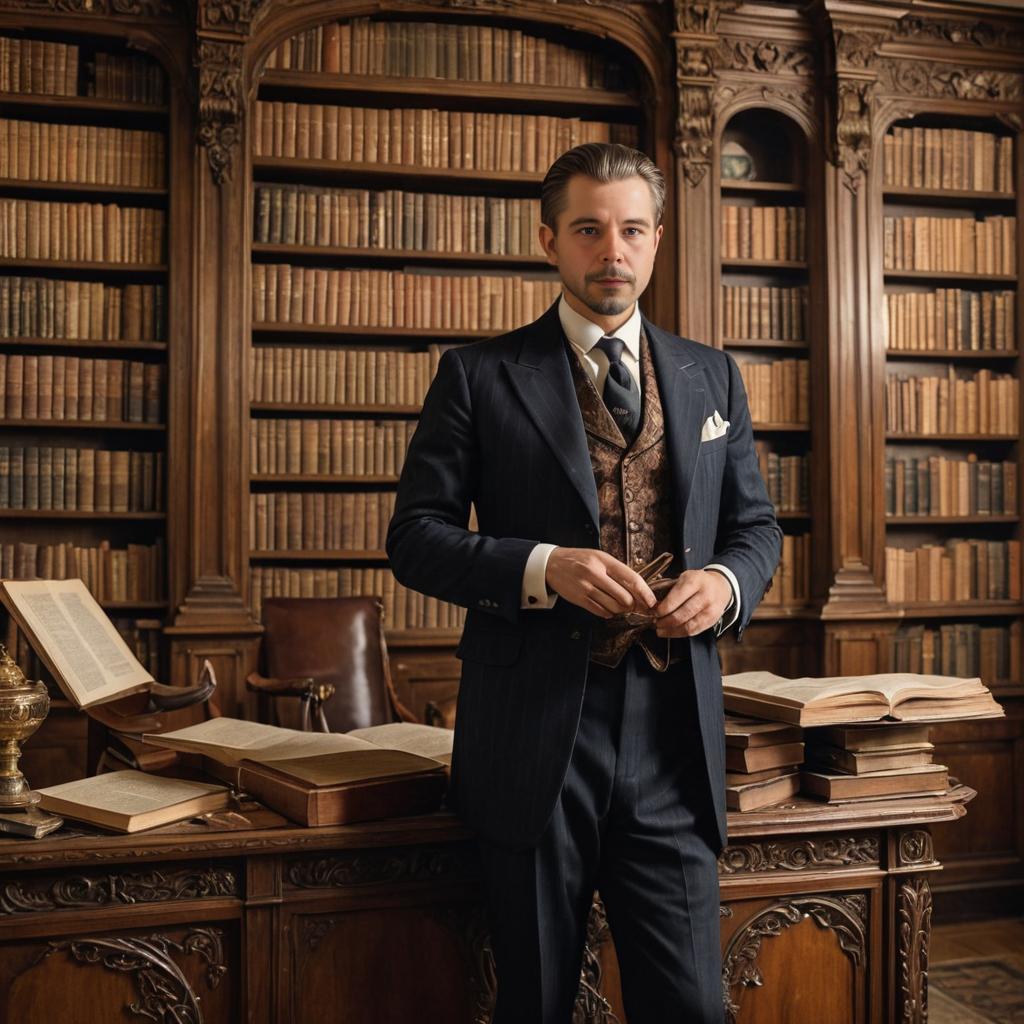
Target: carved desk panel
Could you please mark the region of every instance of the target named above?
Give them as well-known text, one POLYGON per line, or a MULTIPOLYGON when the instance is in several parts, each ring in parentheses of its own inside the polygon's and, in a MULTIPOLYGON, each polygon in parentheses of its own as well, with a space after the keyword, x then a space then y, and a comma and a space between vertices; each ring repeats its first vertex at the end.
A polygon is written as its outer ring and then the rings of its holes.
MULTIPOLYGON (((191 823, 128 838, 76 830, 35 841, 0 840, 0 1024, 48 1024, 55 1020, 102 1024, 115 1020, 176 1021, 191 1024, 335 1024, 415 1021, 419 1024, 488 1024, 496 984, 484 916, 477 900, 476 850, 471 836, 451 815, 437 815, 352 826, 300 830, 271 817, 255 820, 264 826, 230 833, 191 823)), ((720 856, 723 996, 728 1024, 826 1019, 832 1024, 922 1024, 927 1018, 927 960, 931 905, 928 877, 938 869, 929 824, 959 819, 974 791, 959 785, 942 799, 885 801, 843 809, 801 799, 761 812, 730 815, 730 843, 720 856)), ((598 898, 592 915, 574 1024, 624 1023, 613 944, 598 898)))

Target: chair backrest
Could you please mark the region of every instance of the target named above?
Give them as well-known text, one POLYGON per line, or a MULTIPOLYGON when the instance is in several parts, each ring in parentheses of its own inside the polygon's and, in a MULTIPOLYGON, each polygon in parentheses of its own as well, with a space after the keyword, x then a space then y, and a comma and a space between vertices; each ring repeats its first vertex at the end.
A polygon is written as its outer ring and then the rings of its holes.
MULTIPOLYGON (((261 657, 264 675, 273 678, 309 677, 335 686, 335 694, 323 705, 330 730, 339 732, 393 721, 400 707, 395 708, 383 627, 383 607, 379 598, 367 596, 332 598, 268 598, 263 601, 262 614, 264 629, 261 657)), ((300 720, 300 707, 297 699, 271 701, 278 723, 298 729, 300 720)))

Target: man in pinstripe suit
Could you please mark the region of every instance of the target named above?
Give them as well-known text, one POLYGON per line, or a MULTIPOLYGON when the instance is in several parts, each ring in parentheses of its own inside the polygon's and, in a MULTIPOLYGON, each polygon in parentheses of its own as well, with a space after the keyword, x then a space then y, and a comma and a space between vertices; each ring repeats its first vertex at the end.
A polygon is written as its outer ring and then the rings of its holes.
POLYGON ((746 397, 736 364, 728 354, 655 328, 638 310, 662 233, 663 178, 646 156, 620 145, 587 144, 563 154, 547 173, 542 192, 540 243, 562 279, 562 296, 539 320, 506 335, 445 352, 428 394, 401 478, 386 547, 395 575, 404 585, 469 608, 458 655, 463 659, 452 772, 452 804, 478 832, 498 979, 495 1024, 569 1024, 577 991, 588 909, 596 888, 605 903, 619 964, 628 1024, 722 1021, 717 855, 725 844, 724 730, 717 637, 735 623, 739 640, 778 563, 782 537, 757 464, 746 397), (643 567, 664 552, 669 577, 653 592, 643 567), (480 532, 467 531, 470 503, 476 507, 480 532))

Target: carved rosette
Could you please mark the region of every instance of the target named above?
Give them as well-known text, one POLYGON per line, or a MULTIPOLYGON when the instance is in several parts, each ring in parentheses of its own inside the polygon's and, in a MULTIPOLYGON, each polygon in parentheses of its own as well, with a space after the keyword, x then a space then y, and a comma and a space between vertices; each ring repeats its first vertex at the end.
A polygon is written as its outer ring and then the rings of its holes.
POLYGON ((202 1024, 203 1019, 199 1004, 200 998, 193 990, 172 954, 196 954, 206 965, 205 980, 210 989, 215 989, 227 971, 223 953, 223 931, 215 928, 192 928, 180 942, 162 934, 134 937, 92 938, 52 941, 39 960, 64 952, 83 965, 99 964, 110 970, 132 974, 140 996, 126 1008, 128 1013, 159 1022, 173 1021, 177 1024, 202 1024))
POLYGON ((928 830, 920 829, 903 831, 899 837, 897 847, 897 862, 899 866, 930 864, 935 862, 932 835, 928 830))
POLYGON ((856 864, 877 864, 879 860, 879 842, 876 836, 832 836, 818 839, 772 840, 742 844, 731 844, 724 849, 718 859, 720 873, 728 875, 774 871, 799 871, 824 867, 845 867, 856 864))
POLYGON ((8 915, 118 904, 126 905, 174 900, 237 896, 239 889, 234 873, 221 867, 202 870, 190 869, 111 874, 105 876, 67 875, 52 881, 21 879, 5 884, 0 890, 0 915, 8 915))
POLYGON ((932 908, 932 900, 928 876, 922 875, 908 879, 901 884, 897 896, 898 946, 898 966, 901 1008, 898 1018, 903 1024, 926 1024, 928 1018, 927 993, 928 957, 932 908))
POLYGON ((674 150, 690 185, 695 186, 703 180, 711 165, 713 128, 712 117, 712 100, 715 83, 714 67, 719 41, 715 33, 720 13, 738 8, 740 0, 674 0, 675 24, 677 111, 674 150))
POLYGON ((208 160, 215 184, 221 185, 231 180, 233 158, 240 139, 243 116, 243 91, 241 86, 243 51, 241 43, 202 39, 198 45, 195 61, 198 77, 199 112, 197 137, 199 142, 207 151, 208 160))
POLYGON ((469 847, 426 846, 418 848, 373 850, 334 854, 326 857, 297 859, 288 864, 285 877, 291 886, 304 889, 344 887, 399 882, 410 882, 474 876, 477 865, 476 856, 469 847))
POLYGON ((857 968, 866 962, 866 943, 868 903, 865 894, 856 893, 843 895, 802 897, 774 904, 758 912, 734 933, 723 955, 722 979, 726 1024, 736 1024, 745 988, 764 985, 764 978, 756 963, 763 941, 780 935, 787 929, 809 917, 821 927, 835 932, 841 948, 857 968))

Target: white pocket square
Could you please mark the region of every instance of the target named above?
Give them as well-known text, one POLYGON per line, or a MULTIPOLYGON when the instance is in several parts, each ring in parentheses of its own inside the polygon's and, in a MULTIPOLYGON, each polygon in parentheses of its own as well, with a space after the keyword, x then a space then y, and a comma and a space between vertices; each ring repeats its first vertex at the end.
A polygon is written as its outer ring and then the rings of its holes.
POLYGON ((723 419, 721 415, 716 409, 713 414, 706 419, 703 425, 701 435, 701 442, 710 441, 726 433, 730 425, 729 421, 723 419))

